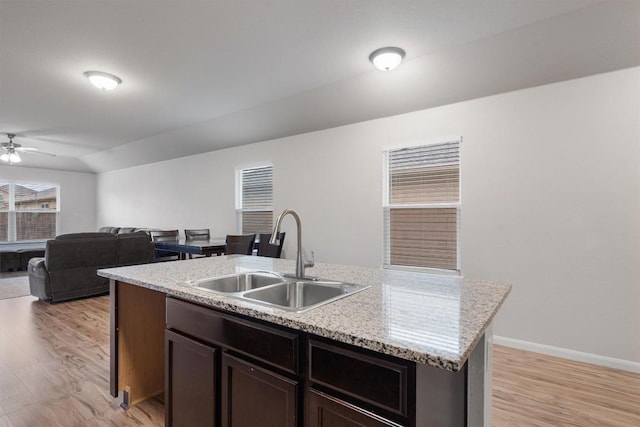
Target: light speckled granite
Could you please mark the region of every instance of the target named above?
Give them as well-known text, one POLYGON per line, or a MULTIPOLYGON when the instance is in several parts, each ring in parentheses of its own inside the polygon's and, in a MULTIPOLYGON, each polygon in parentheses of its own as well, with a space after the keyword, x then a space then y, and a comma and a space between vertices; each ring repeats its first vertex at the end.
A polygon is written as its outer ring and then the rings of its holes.
POLYGON ((372 286, 370 288, 329 304, 301 313, 296 313, 265 306, 245 300, 205 291, 181 284, 186 281, 226 275, 244 271, 263 270, 291 273, 295 270, 294 262, 289 260, 233 255, 98 270, 99 275, 151 289, 206 305, 249 316, 378 352, 453 371, 460 370, 510 291, 511 285, 464 279, 460 277, 317 263, 315 267, 307 270, 307 274, 329 279, 372 286))

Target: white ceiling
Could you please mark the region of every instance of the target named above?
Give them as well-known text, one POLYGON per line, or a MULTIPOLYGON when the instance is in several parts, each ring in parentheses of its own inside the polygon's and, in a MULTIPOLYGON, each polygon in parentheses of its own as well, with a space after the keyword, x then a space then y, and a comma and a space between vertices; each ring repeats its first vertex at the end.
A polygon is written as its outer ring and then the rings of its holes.
POLYGON ((99 172, 143 164, 372 119, 529 87, 640 65, 640 1, 553 0, 417 1, 375 0, 237 0, 233 1, 77 0, 0 0, 0 131, 19 134, 15 141, 58 156, 24 155, 21 166, 99 172), (368 61, 369 52, 388 45, 403 47, 408 55, 399 69, 386 73, 375 70, 368 61), (112 92, 95 90, 82 75, 87 69, 105 71, 122 77, 123 84, 112 92))

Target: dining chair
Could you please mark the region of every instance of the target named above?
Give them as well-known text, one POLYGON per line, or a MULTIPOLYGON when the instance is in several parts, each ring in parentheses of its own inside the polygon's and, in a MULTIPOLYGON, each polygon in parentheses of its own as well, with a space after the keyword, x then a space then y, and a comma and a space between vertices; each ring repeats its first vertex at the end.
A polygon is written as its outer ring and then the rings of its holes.
MULTIPOLYGON (((149 231, 149 233, 153 242, 170 241, 179 241, 179 230, 175 230, 153 230, 149 231)), ((164 250, 159 250, 155 249, 155 261, 162 261, 181 260, 181 253, 179 252, 164 250)))
MULTIPOLYGON (((210 229, 185 229, 185 237, 187 241, 192 240, 206 240, 206 241, 210 240, 210 229)), ((188 255, 189 259, 194 258, 193 254, 189 253, 188 255)), ((196 255, 195 258, 199 258, 203 256, 196 255)))
POLYGON ((270 244, 269 241, 272 235, 271 233, 259 233, 259 240, 257 252, 257 255, 266 257, 279 258, 281 257, 282 250, 285 237, 285 232, 279 232, 278 235, 279 243, 274 245, 270 244))
POLYGON ((210 238, 210 230, 208 229, 185 229, 185 236, 186 240, 209 240, 210 238))
POLYGON ((226 235, 226 246, 225 253, 226 255, 233 254, 252 255, 256 234, 248 234, 246 235, 226 235))

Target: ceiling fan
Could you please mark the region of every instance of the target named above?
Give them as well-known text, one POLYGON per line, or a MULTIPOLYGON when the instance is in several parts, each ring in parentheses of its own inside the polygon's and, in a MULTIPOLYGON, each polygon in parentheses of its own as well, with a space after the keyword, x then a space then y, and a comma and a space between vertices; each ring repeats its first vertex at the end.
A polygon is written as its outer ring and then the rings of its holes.
POLYGON ((11 133, 7 133, 8 140, 10 141, 6 142, 0 143, 0 148, 3 152, 0 156, 0 161, 8 162, 11 165, 15 163, 20 163, 22 160, 19 154, 21 153, 36 154, 40 154, 52 156, 56 156, 53 154, 39 151, 39 149, 34 147, 26 147, 19 144, 13 142, 13 138, 17 135, 11 133))

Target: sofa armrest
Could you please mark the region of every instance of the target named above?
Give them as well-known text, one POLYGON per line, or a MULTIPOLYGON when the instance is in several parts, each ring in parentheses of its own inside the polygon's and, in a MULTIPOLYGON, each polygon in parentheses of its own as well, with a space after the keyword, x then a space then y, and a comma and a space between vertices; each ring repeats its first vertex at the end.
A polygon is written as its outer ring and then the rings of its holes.
POLYGON ((28 266, 30 293, 34 296, 39 298, 42 300, 51 300, 51 287, 49 275, 45 263, 45 258, 36 257, 29 260, 28 266))
POLYGON ((39 270, 45 270, 46 272, 45 262, 45 258, 43 257, 34 257, 29 260, 28 264, 29 268, 29 272, 39 270))

